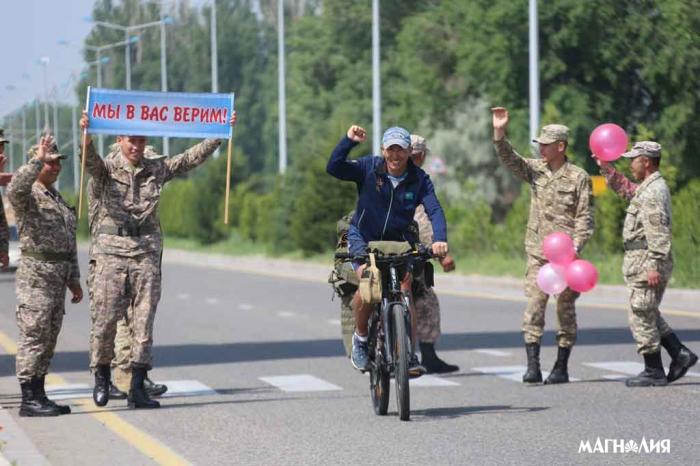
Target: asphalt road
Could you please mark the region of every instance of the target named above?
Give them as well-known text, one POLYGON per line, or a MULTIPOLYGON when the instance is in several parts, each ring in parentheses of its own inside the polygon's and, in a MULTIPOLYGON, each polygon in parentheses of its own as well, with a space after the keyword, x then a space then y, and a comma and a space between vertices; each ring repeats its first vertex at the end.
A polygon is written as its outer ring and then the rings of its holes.
MULTIPOLYGON (((17 417, 19 387, 14 376, 13 344, 18 336, 14 316, 14 281, 11 275, 0 274, 0 395, 1 454, 20 465, 47 462, 55 465, 186 463, 209 465, 248 464, 646 464, 699 464, 700 448, 697 442, 700 386, 700 371, 665 388, 627 389, 620 379, 639 364, 623 309, 599 307, 579 307, 579 341, 572 354, 569 374, 578 380, 561 386, 526 386, 518 381, 526 363, 519 326, 524 303, 509 299, 483 299, 441 294, 443 336, 438 345, 439 355, 462 369, 456 374, 418 379, 411 384, 412 421, 399 422, 393 391, 387 417, 373 415, 366 378, 352 369, 340 343, 339 307, 323 277, 297 280, 278 275, 270 268, 249 273, 212 267, 203 260, 198 264, 165 263, 163 295, 156 320, 153 380, 168 381, 175 396, 162 399, 162 409, 151 411, 128 410, 124 401, 111 401, 106 409, 96 409, 88 399, 92 378, 87 369, 89 321, 88 304, 69 305, 52 367, 52 389, 68 395, 75 414, 56 418, 30 419, 17 417), (624 441, 625 449, 608 442, 608 452, 579 452, 582 440, 595 448, 596 440, 624 441), (668 441, 669 453, 633 451, 644 441, 668 441)), ((700 313, 667 317, 683 341, 696 351, 700 351, 700 313)), ((550 369, 556 356, 554 333, 555 315, 549 308, 542 369, 550 369)))

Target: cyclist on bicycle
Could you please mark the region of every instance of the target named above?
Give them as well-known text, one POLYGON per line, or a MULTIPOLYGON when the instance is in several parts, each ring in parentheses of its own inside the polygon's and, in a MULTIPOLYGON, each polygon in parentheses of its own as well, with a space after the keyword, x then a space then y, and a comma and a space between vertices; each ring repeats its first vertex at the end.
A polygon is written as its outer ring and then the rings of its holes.
MULTIPOLYGON (((356 255, 366 253, 369 241, 406 241, 414 245, 418 240, 410 230, 416 207, 422 204, 432 224, 434 235, 432 250, 436 256, 443 257, 448 253, 445 216, 428 175, 411 161, 411 141, 409 131, 399 127, 391 127, 384 132, 382 140, 382 157, 370 155, 353 160, 346 160, 353 147, 366 140, 366 132, 362 127, 352 125, 333 151, 327 165, 327 172, 338 179, 357 183, 358 201, 348 232, 349 253, 356 255)), ((363 303, 358 291, 354 297, 352 303, 356 326, 352 344, 351 361, 354 367, 365 371, 369 366, 368 343, 368 321, 372 311, 372 305, 363 303)), ((415 314, 411 299, 412 345, 409 372, 414 376, 425 372, 415 353, 415 314)), ((408 271, 401 283, 402 290, 410 297, 412 278, 408 271)), ((356 263, 352 265, 359 278, 367 265, 356 263)))

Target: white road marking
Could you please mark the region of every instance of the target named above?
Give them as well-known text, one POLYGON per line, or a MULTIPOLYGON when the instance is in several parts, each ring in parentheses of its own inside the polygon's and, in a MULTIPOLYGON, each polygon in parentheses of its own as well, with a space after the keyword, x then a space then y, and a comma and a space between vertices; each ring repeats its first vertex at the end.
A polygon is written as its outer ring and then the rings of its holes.
POLYGON ((261 377, 258 379, 285 392, 301 392, 324 391, 333 391, 342 390, 342 388, 324 380, 308 374, 301 374, 297 375, 275 376, 261 377))
POLYGON ((488 355, 502 357, 507 357, 512 355, 512 353, 504 351, 499 350, 487 349, 476 349, 475 352, 488 355))
MULTIPOLYGON (((522 377, 526 371, 526 366, 520 365, 516 365, 514 366, 499 366, 477 367, 472 368, 472 370, 485 374, 498 376, 497 377, 522 383, 522 377)), ((547 378, 550 373, 547 371, 542 371, 543 380, 547 378)), ((569 380, 576 381, 573 378, 569 380)))
MULTIPOLYGON (((448 387, 459 386, 460 384, 454 381, 432 375, 427 374, 417 378, 413 379, 409 379, 409 387, 448 387)), ((392 383, 395 379, 391 379, 392 383)))
POLYGON ((281 311, 276 314, 278 317, 287 318, 295 317, 297 315, 293 312, 285 311, 281 311))
POLYGON ((173 381, 156 382, 166 384, 169 390, 161 397, 174 397, 197 396, 208 396, 217 395, 217 392, 213 389, 202 383, 196 380, 177 380, 173 381))
POLYGON ((0 443, 2 446, 0 453, 0 465, 6 465, 8 466, 17 464, 24 465, 51 465, 48 461, 39 451, 21 427, 17 424, 8 410, 0 407, 0 425, 3 427, 0 430, 0 443))
POLYGON ((50 399, 57 400, 77 399, 81 398, 92 397, 92 387, 87 384, 75 384, 53 385, 47 384, 45 390, 47 395, 50 399))
MULTIPOLYGON (((217 395, 216 391, 204 384, 196 380, 176 380, 172 381, 158 382, 166 384, 169 390, 162 397, 196 396, 206 396, 217 395)), ((46 385, 47 396, 54 400, 61 400, 87 398, 92 397, 92 387, 86 384, 66 384, 62 385, 46 385)))
POLYGON ((177 298, 182 300, 186 300, 190 298, 190 295, 186 293, 178 293, 176 296, 177 298))
POLYGON ((341 325, 341 321, 338 319, 329 319, 327 322, 332 325, 338 326, 341 325))
MULTIPOLYGON (((615 372, 617 372, 628 375, 636 375, 644 370, 644 363, 633 361, 611 361, 608 362, 583 363, 583 365, 615 372)), ((700 373, 689 371, 685 375, 693 377, 700 377, 700 373)), ((611 378, 614 376, 604 376, 604 378, 611 378)))
POLYGON ((250 304, 244 303, 238 305, 238 309, 244 311, 248 311, 253 310, 254 306, 250 304))
POLYGON ((205 299, 206 303, 209 304, 214 305, 218 303, 220 301, 216 298, 210 297, 205 299))

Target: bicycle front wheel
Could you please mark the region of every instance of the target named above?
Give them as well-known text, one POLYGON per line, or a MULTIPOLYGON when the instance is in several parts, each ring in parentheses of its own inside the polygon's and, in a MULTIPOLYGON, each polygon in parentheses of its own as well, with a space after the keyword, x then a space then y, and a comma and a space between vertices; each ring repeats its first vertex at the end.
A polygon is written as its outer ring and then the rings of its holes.
POLYGON ((393 340, 394 344, 393 349, 394 369, 396 390, 397 406, 400 420, 407 421, 410 417, 410 396, 408 371, 410 350, 405 315, 405 309, 403 305, 399 304, 392 305, 393 340))

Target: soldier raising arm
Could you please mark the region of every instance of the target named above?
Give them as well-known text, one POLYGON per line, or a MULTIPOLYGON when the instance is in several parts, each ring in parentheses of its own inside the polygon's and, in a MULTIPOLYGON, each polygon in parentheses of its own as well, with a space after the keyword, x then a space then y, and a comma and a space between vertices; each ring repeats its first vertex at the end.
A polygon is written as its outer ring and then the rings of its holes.
MULTIPOLYGON (((506 139, 506 131, 509 121, 508 111, 501 106, 492 109, 494 146, 500 160, 517 177, 530 184, 532 196, 525 240, 525 247, 527 255, 526 288, 528 303, 524 314, 522 327, 526 348, 528 367, 522 379, 527 383, 537 383, 542 381, 539 359, 541 339, 544 331, 545 311, 549 296, 537 287, 536 278, 540 268, 547 262, 542 251, 542 241, 549 234, 557 231, 566 233, 572 236, 577 252, 581 251, 593 232, 593 219, 591 206, 592 190, 590 177, 584 170, 570 163, 566 155, 569 129, 565 125, 555 124, 544 126, 538 138, 533 141, 539 145, 540 159, 530 159, 520 156, 506 139)), ((564 383, 569 381, 567 364, 571 349, 576 342, 577 330, 575 303, 580 294, 567 287, 557 298, 556 308, 559 326, 557 333, 558 354, 556 363, 545 383, 564 383)))
POLYGON ((53 186, 61 170, 61 160, 66 157, 59 154, 53 137, 42 137, 39 145, 30 150, 31 160, 19 169, 8 188, 8 196, 16 214, 22 255, 16 277, 17 311, 17 322, 20 330, 16 362, 17 375, 22 391, 21 416, 51 416, 70 413, 70 407, 57 405, 46 397, 44 386, 45 377, 54 351, 64 315, 66 286, 72 291, 72 303, 81 302, 83 293, 79 280, 75 232, 76 220, 74 209, 67 204, 53 186))

